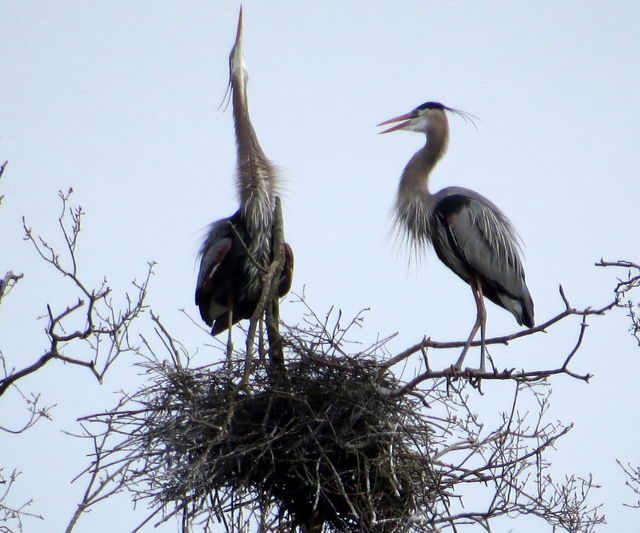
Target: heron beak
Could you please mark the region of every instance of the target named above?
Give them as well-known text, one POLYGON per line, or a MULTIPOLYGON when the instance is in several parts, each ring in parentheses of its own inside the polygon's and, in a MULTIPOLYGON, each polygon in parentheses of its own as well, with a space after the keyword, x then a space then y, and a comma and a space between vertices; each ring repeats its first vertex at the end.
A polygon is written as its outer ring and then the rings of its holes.
POLYGON ((401 121, 402 122, 383 131, 378 133, 383 134, 402 129, 410 125, 415 117, 414 113, 410 112, 387 120, 376 125, 379 126, 377 127, 401 121))
POLYGON ((240 6, 239 17, 235 42, 232 49, 229 57, 230 77, 230 86, 246 99, 246 85, 248 77, 243 55, 243 13, 242 6, 240 6))
POLYGON ((240 6, 239 17, 238 21, 237 32, 235 42, 232 51, 231 55, 233 59, 238 60, 242 59, 242 49, 243 27, 243 13, 242 6, 240 6))

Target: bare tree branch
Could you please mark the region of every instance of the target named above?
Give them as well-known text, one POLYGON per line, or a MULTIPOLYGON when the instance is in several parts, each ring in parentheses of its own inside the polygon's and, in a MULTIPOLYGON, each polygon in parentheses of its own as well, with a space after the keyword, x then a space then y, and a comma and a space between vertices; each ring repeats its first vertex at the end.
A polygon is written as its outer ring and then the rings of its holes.
POLYGON ((11 271, 8 271, 5 275, 0 281, 0 305, 5 295, 6 295, 14 288, 18 281, 19 281, 23 278, 23 274, 15 274, 11 271))
MULTIPOLYGON (((565 309, 538 326, 503 336, 485 339, 484 344, 489 345, 501 344, 508 345, 511 341, 542 332, 546 332, 550 327, 571 316, 577 316, 584 317, 604 315, 618 304, 618 300, 616 299, 599 308, 594 309, 590 307, 580 310, 572 307, 567 299, 561 286, 560 285, 559 290, 565 309)), ((446 349, 463 348, 467 345, 467 341, 454 341, 448 342, 434 341, 429 338, 425 338, 420 342, 408 348, 394 357, 380 364, 382 368, 388 368, 398 363, 421 350, 430 348, 437 349, 446 349)), ((481 345, 481 341, 473 341, 468 345, 471 347, 477 347, 481 345)))
POLYGON ((72 288, 80 294, 75 302, 55 312, 47 303, 47 335, 49 339, 49 349, 31 364, 20 369, 5 369, 5 375, 0 381, 0 396, 18 381, 39 370, 52 360, 59 360, 70 364, 87 368, 98 381, 102 381, 104 375, 120 354, 137 349, 129 343, 128 330, 130 325, 144 310, 148 284, 153 271, 153 263, 149 264, 145 279, 141 282, 133 282, 134 294, 125 294, 127 305, 120 309, 114 308, 111 298, 111 291, 105 279, 97 289, 89 289, 79 276, 76 251, 83 213, 81 207, 70 207, 68 203, 72 190, 65 193, 59 192, 62 208, 57 222, 63 238, 66 253, 62 255, 42 237, 34 234, 23 219, 25 239, 31 243, 39 256, 72 283, 72 288), (67 353, 73 346, 78 353, 91 353, 93 358, 77 357, 67 353), (76 324, 79 317, 83 319, 83 328, 69 331, 67 324, 76 324), (76 347, 75 341, 80 342, 82 347, 76 347))
MULTIPOLYGON (((5 160, 0 167, 0 179, 1 179, 3 175, 5 170, 8 163, 9 162, 5 160)), ((0 194, 0 206, 1 206, 4 195, 0 194)))
POLYGON ((640 467, 631 465, 629 462, 625 466, 620 460, 616 459, 617 463, 623 471, 627 478, 625 485, 631 489, 637 499, 634 503, 629 504, 625 503, 623 505, 631 508, 640 509, 640 467))
POLYGON ((23 520, 26 518, 34 518, 43 520, 42 516, 29 511, 29 508, 32 504, 32 500, 30 500, 18 505, 11 505, 7 503, 11 489, 21 473, 15 469, 6 477, 2 468, 0 468, 0 532, 5 533, 10 533, 13 531, 23 531, 23 520), (9 529, 12 523, 16 529, 9 529))
POLYGON ((640 347, 640 299, 632 300, 631 293, 640 286, 640 264, 634 263, 630 261, 620 260, 612 262, 601 260, 595 264, 600 267, 609 267, 626 269, 627 273, 626 278, 618 278, 618 283, 614 290, 618 302, 618 306, 626 309, 631 323, 629 330, 640 347))
MULTIPOLYGON (((147 501, 151 511, 143 523, 158 524, 180 515, 184 531, 197 522, 204 531, 211 531, 216 520, 222 521, 228 531, 237 532, 256 526, 259 531, 292 530, 303 532, 342 531, 457 531, 460 526, 474 524, 489 532, 496 517, 535 516, 560 531, 591 533, 603 520, 598 507, 589 503, 594 480, 573 475, 561 480, 551 478, 545 453, 568 433, 572 426, 548 421, 549 398, 543 378, 563 373, 584 380, 568 368, 583 343, 588 318, 609 312, 611 305, 596 309, 574 310, 561 292, 565 310, 536 332, 548 331, 560 320, 577 315, 581 320, 576 342, 557 369, 453 376, 448 371, 419 373, 420 382, 402 382, 391 371, 404 364, 409 356, 389 356, 383 340, 364 346, 347 340, 350 329, 362 327, 362 314, 342 324, 343 315, 335 310, 321 318, 309 308, 301 326, 284 327, 283 343, 287 364, 287 380, 274 387, 264 362, 257 360, 248 380, 240 363, 231 370, 223 361, 204 368, 175 367, 154 359, 152 344, 145 365, 152 382, 134 395, 127 394, 113 410, 84 418, 104 428, 93 435, 108 436, 109 441, 88 471, 104 468, 104 477, 118 472, 112 483, 131 492, 135 501, 147 501), (515 383, 513 399, 498 424, 484 422, 474 409, 468 391, 474 380, 501 379, 515 383), (478 501, 476 487, 481 487, 484 503, 478 501), (531 411, 531 398, 537 402, 538 412, 531 411), (245 383, 241 393, 232 383, 245 383), (282 500, 278 486, 290 496, 282 500), (357 347, 356 354, 348 354, 349 346, 357 347)), ((424 345, 429 350, 442 349, 435 343, 424 345)), ((444 343, 446 348, 461 347, 462 343, 444 343)), ((160 344, 171 353, 168 339, 160 344)), ((410 355, 424 355, 417 348, 410 355)))
MULTIPOLYGON (((278 322, 277 289, 284 260, 279 216, 275 216, 273 261, 265 273, 261 301, 247 332, 246 346, 227 355, 221 345, 219 361, 193 368, 194 358, 156 314, 150 313, 153 332, 132 342, 131 324, 147 310, 144 303, 153 263, 142 282, 136 282, 122 309, 114 305, 106 279, 96 289, 85 285, 77 255, 83 210, 69 205, 71 190, 62 194, 58 230, 64 246, 55 246, 24 224, 25 238, 42 258, 69 282, 73 293, 63 306, 46 305, 47 351, 23 369, 9 369, 4 358, 0 394, 38 370, 54 359, 87 368, 99 381, 122 353, 133 351, 148 380, 138 391, 123 391, 117 404, 110 410, 81 418, 79 436, 91 444, 91 462, 73 482, 84 481, 86 487, 67 525, 67 533, 75 531, 85 513, 124 490, 130 493, 135 503, 148 503, 149 510, 134 532, 177 517, 184 533, 197 524, 201 531, 211 531, 220 522, 230 533, 249 530, 312 533, 379 531, 431 532, 454 531, 468 524, 490 532, 497 517, 535 516, 554 531, 590 533, 604 520, 598 504, 590 503, 595 483, 588 475, 552 478, 547 454, 573 427, 550 419, 547 380, 559 374, 588 382, 591 374, 574 372, 573 363, 586 340, 587 323, 621 305, 639 280, 635 263, 615 264, 636 273, 618 283, 615 300, 599 308, 574 309, 560 287, 563 310, 537 327, 484 341, 488 345, 517 345, 519 339, 553 331, 556 324, 577 316, 576 342, 553 368, 455 372, 450 368, 434 369, 430 359, 441 350, 464 348, 466 341, 444 342, 427 338, 399 353, 390 353, 387 344, 394 334, 367 343, 351 340, 354 330, 364 329, 364 313, 346 319, 338 309, 319 315, 300 297, 304 317, 293 327, 278 322), (482 380, 502 380, 514 393, 497 418, 478 412, 474 401, 482 380), (416 370, 409 379, 402 378, 408 367, 416 370), (261 325, 266 314, 266 336, 261 325)), ((23 396, 30 414, 17 428, 0 428, 10 432, 23 432, 48 411, 38 406, 39 396, 23 396)), ((8 506, 0 496, 0 521, 5 507, 21 517, 29 516, 27 506, 8 506)), ((636 468, 623 467, 633 485, 637 480, 636 468)), ((9 276, 0 291, 18 281, 9 276)))

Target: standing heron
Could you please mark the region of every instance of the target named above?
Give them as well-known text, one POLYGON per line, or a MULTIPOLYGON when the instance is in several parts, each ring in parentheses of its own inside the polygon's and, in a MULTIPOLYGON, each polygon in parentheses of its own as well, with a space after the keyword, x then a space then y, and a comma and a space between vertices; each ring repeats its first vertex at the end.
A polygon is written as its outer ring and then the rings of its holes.
MULTIPOLYGON (((236 39, 229 58, 231 95, 237 150, 237 184, 240 207, 232 216, 212 223, 200 250, 200 266, 195 294, 195 302, 199 308, 202 319, 212 328, 211 334, 215 335, 227 329, 240 320, 251 318, 257 307, 263 287, 263 280, 272 260, 274 213, 276 202, 276 172, 261 148, 249 116, 247 97, 247 75, 242 52, 243 23, 241 7, 239 18, 236 39)), ((292 282, 293 256, 290 246, 284 242, 285 263, 278 281, 277 296, 284 296, 289 290, 292 282)))
POLYGON ((401 122, 379 133, 401 130, 425 133, 427 143, 410 159, 402 173, 395 206, 394 226, 403 232, 408 242, 416 249, 432 244, 440 260, 455 273, 471 286, 477 309, 477 317, 466 344, 454 368, 460 370, 467 351, 479 328, 481 332, 481 372, 485 372, 485 337, 486 315, 483 296, 512 313, 519 325, 534 327, 533 302, 526 284, 524 271, 519 254, 519 245, 515 231, 507 217, 490 201, 475 191, 460 187, 448 187, 434 194, 429 191, 428 185, 430 173, 446 150, 449 138, 447 111, 469 119, 467 114, 437 102, 426 102, 408 113, 383 122, 377 126, 401 122))

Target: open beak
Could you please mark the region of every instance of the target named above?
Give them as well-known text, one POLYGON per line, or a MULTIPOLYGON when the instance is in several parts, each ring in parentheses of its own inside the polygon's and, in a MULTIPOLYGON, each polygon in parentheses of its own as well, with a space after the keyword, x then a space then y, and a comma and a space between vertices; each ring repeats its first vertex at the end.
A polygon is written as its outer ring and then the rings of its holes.
POLYGON ((401 115, 387 120, 376 125, 381 126, 401 121, 403 121, 383 131, 379 132, 381 134, 388 133, 393 131, 400 130, 410 125, 415 117, 413 110, 412 112, 401 115))

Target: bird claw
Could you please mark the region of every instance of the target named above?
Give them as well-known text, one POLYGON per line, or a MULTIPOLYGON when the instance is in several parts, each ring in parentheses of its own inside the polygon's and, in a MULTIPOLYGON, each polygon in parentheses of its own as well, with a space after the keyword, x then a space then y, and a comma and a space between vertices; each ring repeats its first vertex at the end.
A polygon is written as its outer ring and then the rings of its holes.
POLYGON ((450 375, 454 377, 467 377, 471 378, 476 377, 480 377, 480 375, 486 374, 486 366, 482 364, 480 368, 464 367, 464 369, 460 366, 456 364, 452 364, 445 372, 450 375))

